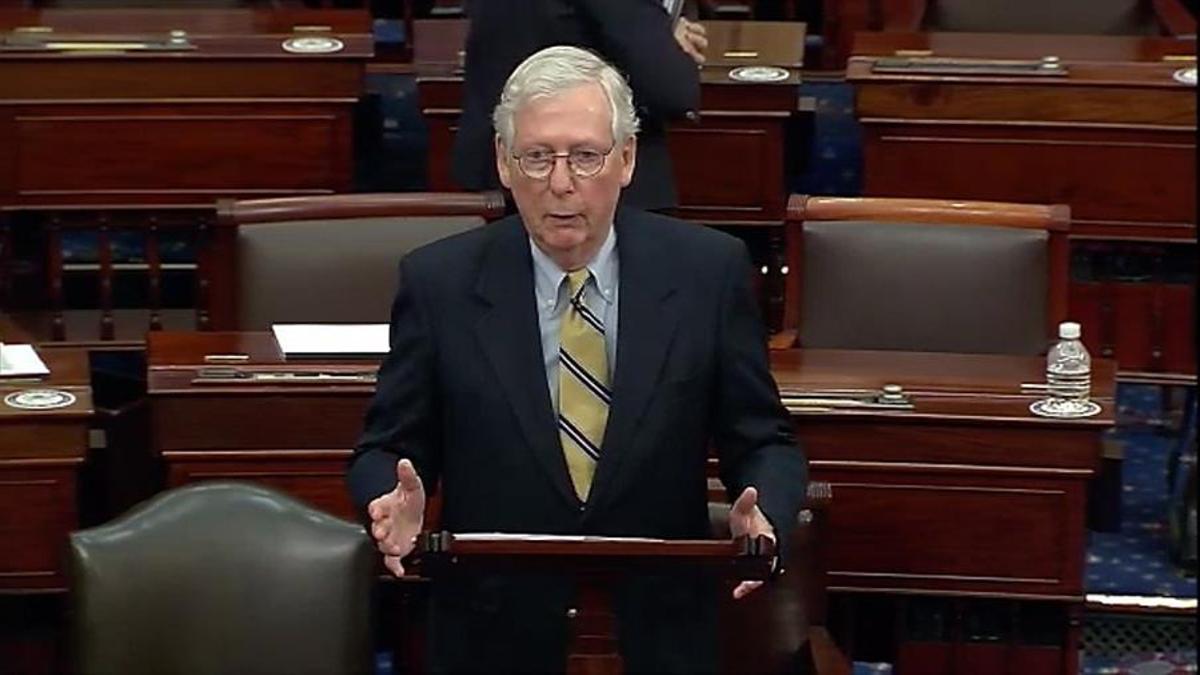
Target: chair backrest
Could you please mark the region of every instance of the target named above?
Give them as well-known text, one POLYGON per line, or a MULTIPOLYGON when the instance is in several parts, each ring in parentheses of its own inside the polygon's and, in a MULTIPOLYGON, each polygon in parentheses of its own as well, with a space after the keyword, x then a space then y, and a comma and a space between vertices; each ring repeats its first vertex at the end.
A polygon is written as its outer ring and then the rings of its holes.
POLYGON ((172 673, 179 675, 230 673, 364 673, 372 669, 372 595, 377 557, 363 528, 321 512, 273 490, 254 485, 234 483, 202 483, 165 492, 109 524, 71 534, 70 557, 73 635, 79 673, 172 673))
POLYGON ((222 202, 218 208, 220 227, 233 231, 232 252, 235 281, 230 284, 230 308, 213 311, 233 326, 214 320, 213 327, 260 331, 277 322, 386 322, 396 287, 398 262, 409 251, 441 238, 472 229, 503 213, 503 198, 497 193, 399 193, 395 194, 367 194, 222 202))
POLYGON ((852 199, 794 196, 789 207, 788 258, 785 328, 798 329, 798 346, 820 348, 1023 354, 1043 354, 1058 323, 1066 318, 1068 207, 932 200, 864 198, 852 199))

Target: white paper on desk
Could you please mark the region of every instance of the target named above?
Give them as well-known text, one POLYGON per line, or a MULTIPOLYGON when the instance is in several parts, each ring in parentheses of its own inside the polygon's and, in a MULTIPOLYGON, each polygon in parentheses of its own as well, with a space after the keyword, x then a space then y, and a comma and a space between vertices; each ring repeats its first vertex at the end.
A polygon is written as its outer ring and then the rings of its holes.
POLYGON ((51 372, 30 344, 3 344, 0 348, 0 377, 14 377, 45 376, 51 372))
POLYGON ((361 356, 386 355, 389 350, 389 326, 385 323, 375 324, 274 324, 272 328, 276 341, 285 356, 361 356))

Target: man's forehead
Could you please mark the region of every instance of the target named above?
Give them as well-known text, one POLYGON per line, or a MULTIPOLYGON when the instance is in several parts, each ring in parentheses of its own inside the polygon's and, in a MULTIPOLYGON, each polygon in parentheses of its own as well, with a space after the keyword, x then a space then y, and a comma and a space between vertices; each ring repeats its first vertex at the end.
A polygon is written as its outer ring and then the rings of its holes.
POLYGON ((610 127, 612 115, 611 107, 602 87, 596 83, 587 83, 558 92, 535 96, 523 102, 516 110, 514 116, 515 125, 519 128, 522 120, 534 115, 560 114, 585 115, 596 120, 598 126, 610 127))

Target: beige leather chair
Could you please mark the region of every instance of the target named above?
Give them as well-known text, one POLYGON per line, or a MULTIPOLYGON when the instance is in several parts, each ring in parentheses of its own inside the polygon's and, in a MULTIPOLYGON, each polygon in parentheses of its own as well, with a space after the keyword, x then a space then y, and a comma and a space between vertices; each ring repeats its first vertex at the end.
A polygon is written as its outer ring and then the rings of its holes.
POLYGON ((797 195, 790 199, 787 239, 789 273, 786 278, 784 332, 771 340, 774 348, 795 347, 978 353, 1043 354, 1059 322, 1066 319, 1069 207, 1055 206, 911 199, 809 197, 797 195))
POLYGON ((372 593, 378 556, 362 527, 323 513, 282 494, 260 486, 235 483, 204 483, 165 492, 109 524, 71 534, 72 616, 76 671, 85 675, 95 673, 199 675, 273 673, 366 673, 372 671, 372 593))
POLYGON ((227 293, 214 299, 213 329, 262 330, 277 322, 387 323, 396 287, 399 260, 409 251, 436 240, 471 229, 503 214, 503 199, 498 193, 398 193, 394 194, 366 194, 221 202, 218 207, 219 230, 231 242, 226 273, 234 278, 225 285, 227 293))

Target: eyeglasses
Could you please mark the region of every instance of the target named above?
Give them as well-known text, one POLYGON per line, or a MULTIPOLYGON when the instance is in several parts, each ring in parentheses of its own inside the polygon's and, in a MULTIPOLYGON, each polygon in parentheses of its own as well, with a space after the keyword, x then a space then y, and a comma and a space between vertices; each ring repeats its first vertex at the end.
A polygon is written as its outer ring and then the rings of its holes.
POLYGON ((531 179, 544 180, 550 176, 559 158, 565 158, 569 169, 575 177, 584 178, 592 177, 602 170, 608 157, 615 148, 615 144, 605 151, 590 149, 575 149, 568 152, 555 153, 542 149, 536 149, 513 155, 522 173, 531 179))

